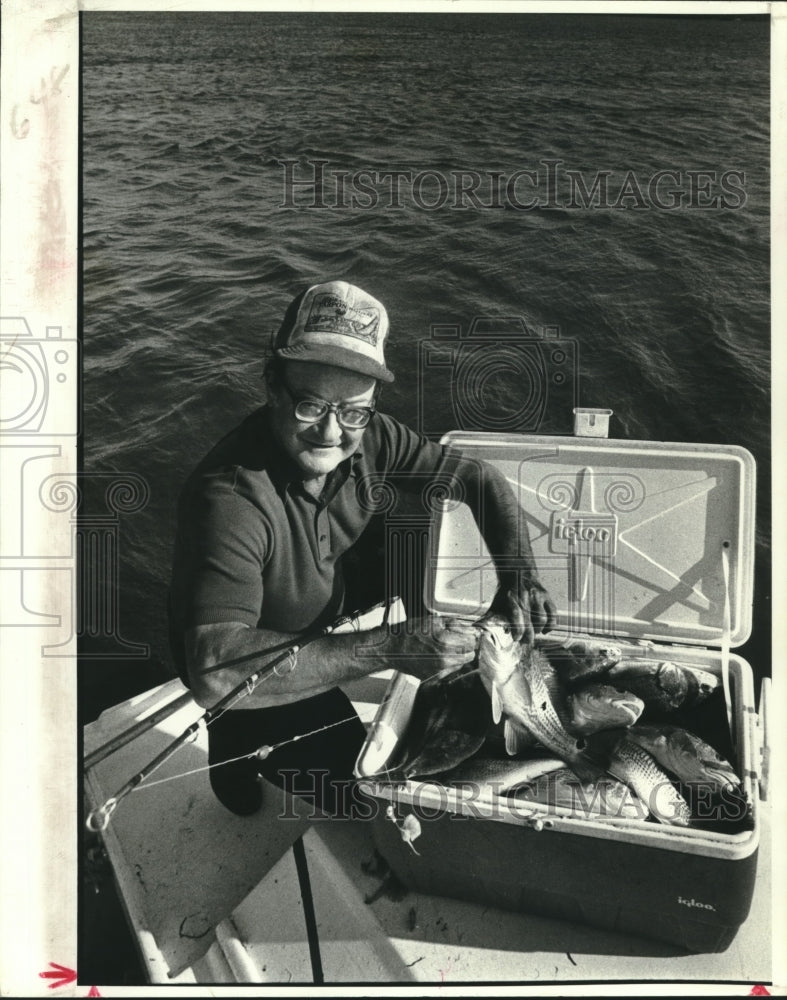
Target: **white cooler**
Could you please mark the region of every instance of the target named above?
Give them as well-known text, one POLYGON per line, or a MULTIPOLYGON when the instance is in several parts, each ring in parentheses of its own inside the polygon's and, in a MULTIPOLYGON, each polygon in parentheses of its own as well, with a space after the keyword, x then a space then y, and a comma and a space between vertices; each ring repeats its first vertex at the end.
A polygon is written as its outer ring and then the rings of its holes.
MULTIPOLYGON (((760 835, 759 798, 764 789, 765 719, 756 709, 751 665, 730 651, 750 637, 753 584, 755 461, 740 447, 613 440, 592 436, 557 437, 453 432, 443 440, 449 458, 456 453, 497 466, 518 496, 542 582, 559 607, 558 628, 551 636, 605 636, 621 647, 624 655, 685 662, 725 679, 731 714, 730 738, 720 747, 738 771, 750 810, 747 821, 724 829, 678 828, 640 819, 590 816, 563 808, 480 795, 433 781, 386 782, 378 779, 405 730, 419 683, 410 676, 396 673, 357 762, 356 775, 381 807, 375 823, 375 844, 400 880, 411 889, 582 922, 673 943, 694 953, 726 950, 750 910, 760 835), (410 812, 419 818, 422 834, 411 847, 384 812, 390 803, 400 821, 410 812)), ((495 568, 467 505, 444 502, 433 520, 425 602, 436 613, 475 619, 486 610, 498 585, 495 568)), ((728 733, 724 705, 717 699, 715 726, 728 733)))

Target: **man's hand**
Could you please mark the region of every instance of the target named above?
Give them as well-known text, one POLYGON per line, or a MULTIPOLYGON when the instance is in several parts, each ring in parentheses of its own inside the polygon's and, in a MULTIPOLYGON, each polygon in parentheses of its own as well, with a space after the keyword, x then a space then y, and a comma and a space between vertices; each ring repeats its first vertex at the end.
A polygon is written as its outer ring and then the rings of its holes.
POLYGON ((497 620, 504 619, 509 625, 515 641, 524 641, 529 644, 533 644, 536 632, 549 632, 556 624, 556 608, 547 591, 538 583, 532 583, 517 590, 504 586, 499 588, 487 612, 480 621, 497 620))
POLYGON ((449 618, 428 615, 404 622, 390 627, 386 651, 387 665, 411 674, 422 680, 450 673, 475 658, 480 633, 472 625, 449 618))

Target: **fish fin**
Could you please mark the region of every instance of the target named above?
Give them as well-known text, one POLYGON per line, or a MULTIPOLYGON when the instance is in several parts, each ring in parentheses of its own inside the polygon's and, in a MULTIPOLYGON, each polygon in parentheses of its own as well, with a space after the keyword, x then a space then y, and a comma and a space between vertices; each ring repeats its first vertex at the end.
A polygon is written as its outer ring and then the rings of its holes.
POLYGON ((520 741, 516 730, 508 718, 504 724, 504 733, 506 753, 510 756, 518 754, 520 741))
POLYGON ((497 685, 493 683, 491 692, 492 712, 493 722, 496 724, 500 722, 503 714, 502 703, 497 685))
POLYGON ((649 814, 660 823, 667 826, 673 826, 688 827, 690 824, 690 816, 684 812, 676 809, 673 813, 667 814, 663 814, 659 811, 651 809, 649 814))

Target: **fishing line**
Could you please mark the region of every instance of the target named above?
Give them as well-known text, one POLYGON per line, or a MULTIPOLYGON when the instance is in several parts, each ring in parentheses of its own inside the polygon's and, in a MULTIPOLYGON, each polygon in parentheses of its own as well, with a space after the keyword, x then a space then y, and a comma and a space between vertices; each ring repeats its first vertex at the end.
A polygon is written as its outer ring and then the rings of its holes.
MULTIPOLYGON (((174 780, 205 772, 224 765, 240 761, 253 759, 264 760, 273 752, 285 746, 334 727, 358 719, 356 714, 335 722, 295 736, 272 745, 264 745, 249 753, 237 757, 192 769, 191 770, 151 781, 145 780, 134 788, 135 792, 174 780)), ((162 766, 164 761, 157 766, 162 766)))
POLYGON ((133 791, 136 792, 177 779, 184 778, 194 774, 205 772, 217 767, 247 759, 253 758, 258 751, 254 752, 212 764, 192 769, 188 771, 169 776, 151 781, 146 780, 142 783, 136 786, 133 791))
POLYGON ((260 683, 274 672, 283 661, 290 662, 294 667, 296 655, 305 644, 330 633, 343 621, 341 620, 332 626, 328 626, 319 633, 291 647, 288 652, 277 657, 238 684, 197 720, 187 727, 184 731, 147 765, 126 782, 115 794, 105 801, 103 805, 91 811, 86 820, 87 828, 94 832, 102 832, 108 825, 111 817, 121 800, 138 787, 167 760, 186 744, 195 738, 200 726, 206 727, 215 718, 221 715, 229 707, 233 706, 243 697, 251 694, 260 683))
MULTIPOLYGON (((342 724, 358 719, 357 713, 343 719, 294 736, 272 745, 265 745, 250 753, 238 757, 193 769, 185 772, 150 781, 146 778, 132 790, 137 791, 177 779, 204 772, 223 765, 246 759, 255 759, 264 760, 273 752, 283 747, 342 724), (266 754, 261 755, 264 749, 266 754)), ((199 720, 205 729, 232 707, 228 706, 215 716, 205 723, 204 719, 199 720)), ((438 671, 423 680, 422 683, 439 676, 442 671, 438 671)), ((149 773, 154 774, 166 761, 161 761, 149 773)), ((462 676, 468 676, 480 672, 477 668, 467 672, 462 676)), ((196 732, 191 735, 188 742, 193 742, 196 737, 196 732)), ((293 662, 296 657, 292 656, 293 662)))
MULTIPOLYGON (((184 731, 145 767, 139 771, 101 805, 90 812, 86 820, 86 825, 91 831, 100 832, 106 829, 112 815, 122 799, 137 789, 184 745, 196 738, 200 726, 207 727, 244 697, 252 694, 259 684, 274 673, 279 677, 292 671, 297 664, 297 654, 307 644, 349 626, 352 631, 362 631, 356 615, 343 617, 312 636, 306 637, 237 685, 184 731), (286 670, 277 670, 285 661, 288 666, 286 670)), ((357 718, 353 716, 292 738, 277 745, 283 745, 357 718)), ((151 787, 163 778, 149 783, 144 787, 151 787)), ((440 675, 443 670, 435 672, 432 677, 440 675)), ((262 651, 254 657, 266 654, 262 651)), ((165 780, 181 776, 175 775, 165 780)))
MULTIPOLYGON (((202 771, 209 770, 213 767, 232 762, 228 760, 157 780, 152 782, 147 781, 148 777, 153 774, 169 760, 179 750, 195 741, 200 727, 206 730, 214 722, 221 717, 243 698, 249 695, 269 677, 275 675, 279 677, 283 676, 276 668, 282 664, 276 664, 273 668, 272 672, 262 677, 255 683, 250 678, 246 680, 243 691, 239 692, 233 701, 208 718, 204 715, 197 721, 194 728, 179 746, 175 748, 171 756, 162 759, 151 766, 140 782, 133 787, 131 791, 137 791, 141 788, 149 787, 181 777, 185 777, 202 771)), ((294 667, 296 662, 296 655, 300 647, 291 647, 287 653, 287 663, 292 665, 283 674, 289 673, 294 667)), ((255 755, 256 751, 252 754, 241 756, 232 760, 241 760, 255 755)))
MULTIPOLYGON (((297 735, 288 739, 267 747, 268 752, 265 756, 282 747, 300 740, 327 730, 336 726, 358 719, 358 715, 354 713, 353 715, 329 724, 317 728, 311 731, 297 735)), ((261 747, 259 751, 255 751, 255 756, 260 753, 261 747)), ((265 757, 260 757, 260 759, 265 759, 265 757)))
MULTIPOLYGON (((357 713, 343 719, 294 736, 272 745, 265 745, 248 754, 196 768, 181 773, 150 781, 146 778, 132 790, 135 792, 174 780, 205 772, 217 767, 243 760, 252 759, 264 760, 273 752, 283 747, 332 728, 358 719, 357 713), (263 750, 267 751, 262 755, 263 750)), ((205 723, 204 719, 199 720, 205 730, 214 721, 230 709, 230 705, 205 723)), ((439 676, 442 671, 438 671, 421 681, 423 683, 439 676)), ((152 774, 167 761, 162 760, 148 773, 152 774)), ((463 676, 468 676, 480 672, 478 668, 466 672, 463 676)), ((197 735, 195 731, 187 742, 193 742, 197 735)), ((296 657, 292 656, 293 662, 296 657)))

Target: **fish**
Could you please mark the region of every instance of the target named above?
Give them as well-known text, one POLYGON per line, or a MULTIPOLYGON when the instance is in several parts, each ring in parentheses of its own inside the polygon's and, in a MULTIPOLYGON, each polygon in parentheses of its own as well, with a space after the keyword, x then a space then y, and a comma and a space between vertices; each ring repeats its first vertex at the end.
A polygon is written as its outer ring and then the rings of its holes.
POLYGON ((482 746, 491 723, 487 699, 485 689, 477 671, 465 667, 445 677, 430 678, 419 685, 408 724, 401 741, 402 753, 399 760, 382 772, 389 780, 407 780, 411 778, 428 776, 449 770, 477 752, 482 746))
POLYGON ((599 678, 620 661, 622 654, 620 647, 605 640, 568 638, 564 641, 551 638, 537 637, 537 646, 548 658, 558 671, 562 682, 570 684, 599 678))
MULTIPOLYGON (((629 726, 635 723, 642 713, 645 704, 637 696, 609 685, 592 682, 575 691, 566 693, 565 686, 561 683, 554 666, 544 659, 542 666, 545 683, 559 720, 569 734, 581 736, 592 734, 602 729, 629 726)), ((515 726, 509 726, 504 734, 506 753, 516 756, 531 749, 538 742, 531 733, 515 726)))
MULTIPOLYGON (((570 716, 566 708, 566 697, 565 690, 558 677, 555 668, 545 658, 541 660, 542 673, 546 688, 561 725, 570 733, 570 716)), ((503 735, 505 751, 510 756, 517 756, 530 751, 538 744, 538 740, 530 731, 509 723, 504 726, 503 735)))
POLYGON ((603 756, 606 769, 612 776, 625 783, 636 795, 654 818, 665 825, 688 826, 691 819, 691 811, 689 805, 656 762, 653 756, 630 738, 630 729, 600 731, 587 739, 588 749, 591 754, 603 756))
POLYGON ((542 757, 519 760, 505 759, 479 755, 465 761, 443 776, 442 782, 449 785, 464 784, 475 786, 499 795, 508 789, 526 782, 530 782, 554 770, 565 768, 565 764, 562 759, 555 757, 542 757))
POLYGON ((493 722, 498 723, 504 715, 506 729, 525 730, 549 751, 564 760, 582 781, 591 781, 600 776, 599 768, 583 754, 581 741, 569 734, 559 717, 550 695, 545 677, 548 667, 543 653, 528 644, 515 641, 506 629, 490 623, 481 629, 477 661, 481 679, 491 698, 493 722))
POLYGON ((589 735, 602 729, 633 725, 638 720, 644 709, 644 702, 634 694, 607 684, 594 682, 566 696, 569 718, 570 731, 579 735, 589 735))
POLYGON ((715 749, 696 735, 684 729, 668 725, 638 725, 628 730, 627 736, 650 754, 660 766, 671 772, 683 783, 699 783, 709 787, 714 793, 729 792, 740 786, 740 779, 729 762, 719 755, 715 749))
POLYGON ((607 677, 610 682, 632 692, 642 699, 647 707, 664 711, 670 711, 682 707, 692 708, 704 701, 719 687, 719 680, 708 672, 684 664, 654 659, 623 659, 608 670, 607 677))
POLYGON ((605 776, 587 786, 583 786, 569 768, 561 768, 552 771, 527 784, 512 789, 510 796, 519 801, 530 801, 569 809, 584 816, 642 819, 647 818, 647 810, 624 782, 610 776, 605 776))

